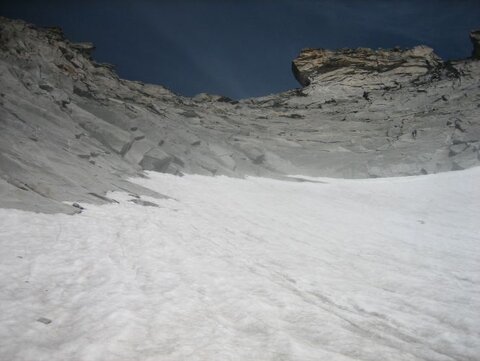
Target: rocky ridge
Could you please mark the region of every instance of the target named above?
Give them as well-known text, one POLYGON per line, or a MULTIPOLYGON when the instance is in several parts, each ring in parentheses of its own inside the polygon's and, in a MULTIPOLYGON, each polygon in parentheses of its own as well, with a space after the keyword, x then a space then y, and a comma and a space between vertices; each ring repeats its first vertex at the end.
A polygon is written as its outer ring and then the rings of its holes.
POLYGON ((355 77, 360 79, 362 87, 374 84, 379 78, 400 82, 410 81, 414 77, 418 77, 424 75, 433 69, 438 68, 442 61, 428 46, 418 46, 412 49, 403 50, 397 47, 391 50, 373 50, 368 48, 348 49, 342 49, 335 51, 323 49, 312 49, 308 48, 301 51, 300 55, 292 61, 292 69, 296 78, 302 86, 307 86, 316 81, 317 83, 333 80, 338 83, 355 77))
MULTIPOLYGON (((292 69, 303 88, 259 98, 235 101, 225 97, 203 94, 190 98, 180 96, 161 86, 120 79, 115 73, 112 65, 99 63, 92 59, 93 43, 70 43, 58 28, 38 28, 24 22, 0 17, 0 206, 47 212, 76 212, 75 202, 112 202, 104 194, 111 190, 124 190, 136 197, 142 194, 161 197, 129 182, 128 177, 145 176, 144 169, 180 175, 184 173, 237 176, 254 175, 281 177, 291 174, 355 178, 422 174, 468 168, 480 164, 480 122, 479 118, 480 82, 480 62, 474 59, 446 62, 435 55, 432 49, 422 46, 404 50, 345 49, 336 51, 306 48, 293 62, 292 69)), ((476 50, 475 31, 471 37, 476 50)))

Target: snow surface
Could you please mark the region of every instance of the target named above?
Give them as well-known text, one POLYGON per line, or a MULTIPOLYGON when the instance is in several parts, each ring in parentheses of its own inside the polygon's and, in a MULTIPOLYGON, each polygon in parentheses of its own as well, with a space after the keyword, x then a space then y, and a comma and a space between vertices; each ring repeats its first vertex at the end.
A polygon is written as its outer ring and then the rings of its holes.
POLYGON ((76 216, 38 214, 0 208, 0 360, 108 360, 369 360, 480 360, 480 167, 470 170, 417 177, 364 180, 317 179, 313 182, 290 182, 259 178, 235 179, 223 177, 186 176, 182 178, 149 172, 149 179, 136 179, 137 183, 167 195, 172 199, 142 198, 158 204, 158 208, 131 203, 132 197, 124 193, 109 194, 121 203, 104 206, 84 205, 87 210, 76 216))

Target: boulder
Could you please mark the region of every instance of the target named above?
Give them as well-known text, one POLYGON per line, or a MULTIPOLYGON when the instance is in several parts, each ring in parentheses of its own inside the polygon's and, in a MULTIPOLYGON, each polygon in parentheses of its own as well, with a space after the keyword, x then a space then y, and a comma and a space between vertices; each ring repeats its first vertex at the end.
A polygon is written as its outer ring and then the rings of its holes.
POLYGON ((171 173, 176 174, 177 168, 172 165, 174 158, 162 150, 158 148, 153 148, 145 154, 139 164, 144 170, 148 170, 160 172, 165 173, 171 173))

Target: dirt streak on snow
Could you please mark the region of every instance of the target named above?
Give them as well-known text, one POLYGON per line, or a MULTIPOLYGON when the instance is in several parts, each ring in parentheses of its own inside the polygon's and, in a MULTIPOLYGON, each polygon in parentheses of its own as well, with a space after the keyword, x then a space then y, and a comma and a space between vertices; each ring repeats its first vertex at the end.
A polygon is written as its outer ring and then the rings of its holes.
POLYGON ((76 216, 37 214, 0 208, 0 360, 169 360, 380 360, 478 360, 480 353, 480 167, 472 170, 417 177, 368 180, 339 180, 322 178, 320 182, 288 182, 260 178, 234 179, 223 177, 186 176, 182 178, 155 173, 134 181, 173 198, 164 200, 142 197, 160 207, 148 207, 130 202, 132 197, 124 193, 110 193, 120 204, 104 206, 85 205, 86 211, 76 216), (52 321, 48 324, 36 321, 42 317, 52 321))

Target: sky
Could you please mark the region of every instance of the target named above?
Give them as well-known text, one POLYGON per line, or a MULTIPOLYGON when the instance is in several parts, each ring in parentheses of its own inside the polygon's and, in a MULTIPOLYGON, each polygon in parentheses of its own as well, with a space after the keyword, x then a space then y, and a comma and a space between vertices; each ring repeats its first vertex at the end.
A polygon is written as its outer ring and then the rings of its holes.
POLYGON ((51 1, 3 0, 0 4, 0 15, 25 20, 40 26, 61 26, 68 38, 74 41, 92 41, 97 48, 93 56, 96 60, 114 64, 119 75, 124 78, 162 85, 179 94, 190 96, 203 92, 224 95, 237 99, 265 95, 299 87, 291 72, 291 62, 302 48, 309 47, 330 49, 352 47, 390 48, 395 46, 408 47, 423 44, 433 47, 440 56, 447 59, 464 58, 470 56, 472 46, 468 37, 469 30, 480 28, 480 0, 359 0, 229 0, 101 1, 51 1))

